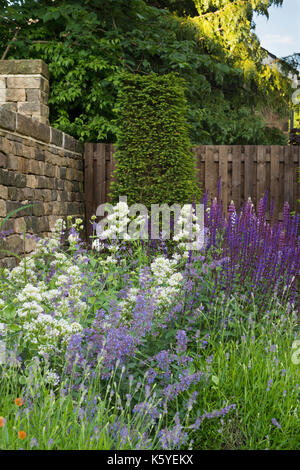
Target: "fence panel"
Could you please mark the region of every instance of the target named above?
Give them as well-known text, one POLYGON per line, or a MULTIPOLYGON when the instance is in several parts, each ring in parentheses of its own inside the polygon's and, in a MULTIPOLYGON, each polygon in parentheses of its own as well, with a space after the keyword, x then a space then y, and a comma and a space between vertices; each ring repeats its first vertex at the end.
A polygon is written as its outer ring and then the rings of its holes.
MULTIPOLYGON (((300 146, 211 146, 194 146, 194 150, 198 178, 201 188, 207 190, 210 198, 217 196, 217 183, 221 177, 221 196, 226 212, 231 199, 235 202, 236 208, 240 209, 244 201, 250 196, 256 208, 260 199, 267 189, 274 205, 273 212, 273 220, 281 218, 283 205, 285 201, 289 202, 292 211, 300 211, 297 201, 300 197, 299 183, 297 181, 297 170, 300 166, 300 146)), ((116 163, 114 156, 114 144, 88 143, 85 147, 85 186, 86 214, 88 221, 96 211, 97 206, 109 201, 109 189, 116 163)))

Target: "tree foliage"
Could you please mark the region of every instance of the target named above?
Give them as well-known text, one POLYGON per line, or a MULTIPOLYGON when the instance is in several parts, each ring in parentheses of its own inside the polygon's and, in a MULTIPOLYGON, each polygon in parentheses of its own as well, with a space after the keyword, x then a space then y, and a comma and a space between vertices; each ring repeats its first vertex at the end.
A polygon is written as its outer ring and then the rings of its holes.
POLYGON ((165 0, 104 0, 21 0, 1 0, 3 5, 1 17, 0 53, 5 51, 8 41, 10 46, 7 58, 40 58, 48 62, 51 75, 50 118, 53 125, 85 141, 115 141, 117 128, 115 106, 119 83, 120 72, 126 70, 136 74, 146 75, 151 73, 166 74, 172 72, 178 73, 187 82, 188 118, 190 126, 190 137, 193 144, 257 144, 284 143, 283 134, 268 129, 260 116, 261 110, 266 107, 281 114, 286 113, 290 91, 286 79, 277 71, 261 63, 265 53, 260 47, 258 40, 253 31, 252 15, 254 10, 267 15, 267 7, 274 3, 280 4, 282 0, 195 0, 195 7, 191 1, 165 0))

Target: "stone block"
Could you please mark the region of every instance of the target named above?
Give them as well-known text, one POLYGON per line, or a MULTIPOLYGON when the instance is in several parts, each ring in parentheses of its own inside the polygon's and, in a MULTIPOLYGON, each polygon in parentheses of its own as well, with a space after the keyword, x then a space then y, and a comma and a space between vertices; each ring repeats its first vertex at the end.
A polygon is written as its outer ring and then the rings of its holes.
POLYGON ((26 226, 26 222, 24 217, 19 217, 14 220, 14 230, 15 232, 20 234, 24 232, 25 230, 25 233, 27 228, 26 226))
POLYGON ((38 231, 41 232, 48 232, 50 230, 48 217, 42 216, 37 218, 38 231))
POLYGON ((28 253, 29 253, 35 250, 36 246, 36 242, 35 240, 30 238, 26 238, 25 241, 25 252, 28 253))
POLYGON ((8 188, 6 186, 0 185, 0 197, 1 199, 5 199, 5 201, 8 197, 8 188))
POLYGON ((51 202, 45 202, 44 205, 44 215, 54 215, 53 207, 53 203, 51 202))
POLYGON ((58 201, 56 202, 60 201, 58 199, 58 194, 57 190, 52 190, 51 192, 52 194, 52 198, 51 196, 52 201, 58 201))
POLYGON ((8 170, 4 169, 1 169, 0 167, 0 185, 5 185, 6 187, 7 183, 8 170))
POLYGON ((54 177, 56 178, 60 178, 60 170, 59 166, 54 166, 55 174, 54 172, 54 177))
POLYGON ((6 87, 6 78, 0 77, 0 89, 5 89, 6 87))
POLYGON ((40 106, 40 116, 43 117, 49 118, 49 107, 46 105, 41 103, 40 106))
MULTIPOLYGON (((24 89, 7 89, 6 92, 6 102, 22 102, 26 100, 26 94, 24 89)), ((1 97, 1 93, 0 95, 1 97)))
POLYGON ((49 143, 50 137, 50 127, 40 122, 35 122, 34 133, 33 137, 37 139, 46 143, 49 143))
POLYGON ((75 152, 80 154, 83 155, 84 151, 84 143, 76 140, 75 148, 75 152))
POLYGON ((17 168, 20 173, 28 173, 29 163, 31 161, 26 158, 19 157, 18 160, 18 168, 17 168))
POLYGON ((36 233, 37 233, 38 229, 37 224, 37 218, 35 217, 29 216, 25 216, 24 219, 26 223, 26 228, 27 232, 36 233))
POLYGON ((29 203, 33 198, 34 200, 34 189, 25 187, 25 188, 22 189, 24 198, 24 200, 29 200, 29 203))
POLYGON ((31 102, 39 102, 45 105, 49 104, 48 103, 48 94, 38 89, 27 89, 26 92, 26 101, 31 102))
POLYGON ((33 136, 34 132, 34 128, 36 123, 29 117, 19 114, 17 116, 16 131, 20 133, 21 134, 28 136, 33 136))
POLYGON ((20 199, 21 198, 22 200, 22 195, 20 195, 20 189, 13 186, 10 186, 6 189, 8 189, 8 199, 14 201, 16 201, 20 199))
POLYGON ((36 89, 42 89, 43 84, 42 80, 45 80, 41 78, 43 77, 17 76, 8 76, 6 80, 7 88, 36 89))
POLYGON ((16 127, 16 114, 8 110, 5 105, 1 105, 0 108, 0 128, 6 129, 8 130, 15 131, 16 127))
POLYGON ((55 177, 55 166, 51 165, 47 163, 45 165, 45 174, 47 177, 51 177, 51 178, 55 177))
POLYGON ((30 188, 37 188, 39 187, 39 183, 38 178, 40 178, 34 175, 26 175, 26 186, 30 188))
POLYGON ((14 136, 14 140, 16 141, 11 141, 11 150, 12 151, 8 152, 16 156, 23 156, 24 152, 24 146, 22 142, 17 141, 17 139, 21 139, 19 138, 20 137, 14 136))
MULTIPOLYGON (((47 79, 41 78, 41 85, 40 87, 41 91, 48 95, 49 95, 49 81, 47 79)), ((29 86, 28 88, 30 88, 29 86)))
POLYGON ((69 151, 75 152, 76 147, 76 143, 77 141, 73 137, 66 134, 64 134, 64 148, 67 150, 71 150, 69 151))
POLYGON ((6 217, 7 213, 6 210, 6 201, 4 200, 0 200, 0 217, 6 217))
POLYGON ((6 257, 2 259, 0 259, 0 266, 9 269, 9 270, 15 267, 17 263, 16 258, 14 257, 6 257))
POLYGON ((49 223, 49 229, 51 230, 55 225, 58 218, 58 217, 53 215, 49 215, 47 218, 49 223))
POLYGON ((11 102, 9 103, 0 103, 0 108, 4 109, 11 112, 17 112, 17 103, 11 102))
POLYGON ((49 79, 49 69, 47 64, 43 61, 39 59, 33 60, 24 59, 20 60, 0 60, 0 75, 19 75, 17 74, 28 75, 39 74, 48 79, 49 79))
POLYGON ((43 124, 47 125, 48 127, 49 125, 49 119, 45 116, 33 116, 35 115, 31 116, 34 118, 32 119, 36 119, 43 124))
POLYGON ((0 168, 6 168, 7 164, 7 155, 4 153, 0 151, 0 168))
POLYGON ((35 153, 35 159, 38 161, 45 162, 45 154, 43 150, 37 149, 35 153))
POLYGON ((18 157, 14 155, 8 155, 7 158, 7 169, 12 170, 18 170, 18 157))
POLYGON ((26 186, 26 175, 21 174, 17 172, 12 171, 8 171, 7 176, 6 184, 9 186, 14 186, 17 188, 22 188, 26 186))
POLYGON ((35 189, 34 192, 34 198, 37 200, 47 201, 48 202, 52 200, 51 194, 51 190, 43 189, 42 191, 39 189, 35 189))
MULTIPOLYGON (((14 222, 13 219, 9 218, 11 219, 6 219, 6 220, 2 226, 2 229, 8 231, 13 231, 14 228, 13 227, 14 222)), ((4 219, 3 218, 1 222, 3 222, 4 219)))
POLYGON ((44 214, 44 206, 43 202, 39 201, 34 201, 33 210, 33 216, 43 216, 44 214))
MULTIPOLYGON (((17 209, 22 207, 22 205, 26 205, 27 204, 23 204, 19 201, 6 201, 6 208, 7 214, 17 209)), ((11 216, 13 218, 19 217, 21 216, 32 215, 32 206, 23 209, 16 213, 11 216)))
POLYGON ((65 167, 61 167, 60 170, 60 177, 63 179, 67 178, 66 177, 67 172, 67 168, 65 167))
POLYGON ((41 107, 39 102, 18 102, 18 112, 28 115, 32 115, 34 113, 38 113, 40 114, 41 107))
POLYGON ((7 101, 6 98, 6 94, 7 90, 4 88, 0 88, 0 103, 5 103, 7 101))
POLYGON ((35 160, 29 160, 28 171, 30 173, 36 175, 40 175, 40 171, 39 162, 35 160))
POLYGON ((22 235, 16 234, 14 234, 6 238, 6 246, 8 250, 15 253, 15 254, 19 254, 23 252, 24 248, 24 243, 22 235))
POLYGON ((38 140, 48 143, 50 139, 50 130, 49 126, 43 124, 31 118, 21 114, 17 114, 17 120, 16 129, 19 133, 24 135, 33 137, 38 140))

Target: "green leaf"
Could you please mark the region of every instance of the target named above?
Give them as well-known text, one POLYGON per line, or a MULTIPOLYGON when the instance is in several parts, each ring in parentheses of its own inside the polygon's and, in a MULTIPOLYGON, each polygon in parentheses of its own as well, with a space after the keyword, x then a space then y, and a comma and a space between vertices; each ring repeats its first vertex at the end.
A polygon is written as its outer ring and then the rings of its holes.
POLYGON ((212 378, 212 382, 216 385, 218 386, 219 384, 219 378, 217 376, 213 375, 212 378))

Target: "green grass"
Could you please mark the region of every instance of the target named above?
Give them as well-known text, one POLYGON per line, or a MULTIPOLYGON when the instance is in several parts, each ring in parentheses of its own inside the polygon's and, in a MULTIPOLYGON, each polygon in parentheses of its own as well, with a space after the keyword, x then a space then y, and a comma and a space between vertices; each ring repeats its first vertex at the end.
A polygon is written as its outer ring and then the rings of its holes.
POLYGON ((299 417, 300 379, 300 366, 293 363, 292 356, 293 351, 292 346, 295 339, 296 322, 287 316, 280 317, 275 308, 267 318, 251 324, 243 320, 230 323, 226 332, 234 336, 221 335, 217 332, 211 334, 205 353, 198 351, 194 353, 195 361, 199 369, 208 369, 212 375, 213 379, 209 386, 200 390, 198 404, 201 409, 211 410, 220 408, 223 402, 236 403, 236 410, 231 412, 221 423, 216 420, 205 421, 195 439, 194 449, 300 449, 300 425, 299 417), (277 428, 271 421, 275 418, 281 427, 277 428), (206 358, 210 358, 209 364, 206 358))

